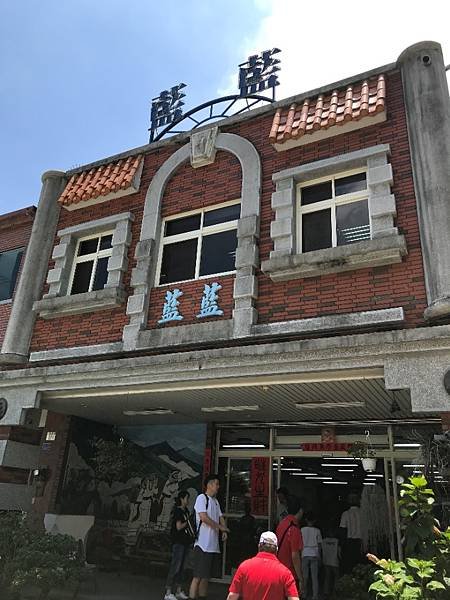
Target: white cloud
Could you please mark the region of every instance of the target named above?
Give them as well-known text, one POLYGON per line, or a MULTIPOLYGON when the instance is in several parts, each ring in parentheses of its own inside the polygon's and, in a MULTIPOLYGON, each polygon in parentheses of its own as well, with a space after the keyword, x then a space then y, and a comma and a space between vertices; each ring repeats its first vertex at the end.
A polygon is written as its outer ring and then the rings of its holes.
MULTIPOLYGON (((446 2, 433 0, 427 2, 412 0, 408 2, 377 0, 371 3, 341 3, 329 0, 313 3, 307 3, 301 0, 253 0, 255 5, 268 15, 262 19, 257 35, 242 42, 242 52, 243 60, 251 54, 276 46, 282 50, 281 59, 280 85, 277 91, 277 99, 300 93, 388 63, 395 62, 401 52, 411 44, 424 40, 433 40, 442 44, 446 64, 450 64, 450 7, 446 2)), ((229 76, 229 85, 218 93, 236 93, 236 72, 229 76)))

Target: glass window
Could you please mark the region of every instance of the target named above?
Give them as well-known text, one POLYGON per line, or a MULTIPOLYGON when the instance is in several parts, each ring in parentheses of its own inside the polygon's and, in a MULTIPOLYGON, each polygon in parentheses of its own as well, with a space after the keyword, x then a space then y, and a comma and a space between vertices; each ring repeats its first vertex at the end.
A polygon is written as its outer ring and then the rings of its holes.
POLYGON ((160 277, 160 284, 175 282, 194 278, 197 252, 198 239, 194 238, 176 243, 164 245, 160 277))
POLYGON ((210 275, 232 272, 235 268, 235 256, 237 244, 237 222, 240 215, 241 203, 235 203, 210 210, 204 209, 195 214, 166 221, 164 227, 159 272, 157 279, 160 285, 193 279, 210 275))
POLYGON ((23 254, 23 249, 16 249, 0 253, 0 301, 12 298, 21 261, 23 254))
POLYGON ((78 250, 78 256, 82 256, 94 253, 96 253, 99 239, 98 238, 94 238, 92 239, 84 240, 80 242, 78 250))
POLYGON ((108 275, 107 267, 109 258, 112 253, 112 233, 109 232, 100 236, 92 237, 80 240, 78 244, 73 271, 72 281, 69 287, 71 295, 103 289, 107 281, 108 275))
POLYGON ((345 177, 335 179, 335 195, 337 196, 364 190, 367 188, 366 181, 366 173, 362 172, 357 174, 345 177))
POLYGON ((72 285, 71 294, 75 294, 82 293, 89 291, 93 265, 93 261, 88 261, 86 262, 78 263, 75 268, 75 271, 72 285))
POLYGON ((200 214, 197 214, 186 217, 166 221, 165 228, 165 235, 170 236, 200 229, 200 214))
POLYGON ((370 238, 370 224, 368 206, 368 200, 353 202, 348 204, 344 204, 336 207, 337 245, 343 245, 356 242, 370 238))
POLYGON ((228 272, 234 270, 236 249, 237 245, 237 231, 235 229, 210 235, 204 237, 202 245, 202 249, 200 267, 200 276, 210 275, 211 274, 228 272))
POLYGON ((303 252, 307 252, 326 248, 331 246, 331 221, 330 217, 331 213, 331 209, 327 209, 325 210, 312 212, 304 215, 302 222, 303 252))
POLYGON ((93 286, 92 290, 98 290, 103 289, 107 281, 108 274, 107 269, 109 257, 103 257, 98 259, 96 269, 93 286))
POLYGON ((208 226, 235 220, 239 219, 241 206, 240 204, 233 204, 235 205, 228 206, 221 208, 213 210, 205 211, 204 216, 204 220, 203 227, 208 226))
POLYGON ((302 205, 307 205, 325 200, 332 199, 332 184, 331 180, 326 182, 302 188, 302 197, 301 201, 302 205))
POLYGON ((328 180, 300 188, 299 223, 300 252, 306 252, 358 242, 363 240, 370 239, 370 223, 366 174, 365 170, 349 175, 332 177, 328 180))

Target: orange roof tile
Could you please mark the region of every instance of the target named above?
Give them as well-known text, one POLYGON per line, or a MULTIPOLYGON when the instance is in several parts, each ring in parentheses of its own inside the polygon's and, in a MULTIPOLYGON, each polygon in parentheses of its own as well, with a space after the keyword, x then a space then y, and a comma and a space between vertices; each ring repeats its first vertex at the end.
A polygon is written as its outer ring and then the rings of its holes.
POLYGON ((86 171, 76 173, 72 175, 58 201, 65 207, 70 209, 75 204, 84 203, 88 201, 122 191, 129 190, 129 192, 136 191, 134 185, 136 176, 142 164, 142 155, 131 156, 98 167, 94 167, 86 171))
POLYGON ((386 87, 384 75, 381 74, 374 78, 341 90, 334 90, 331 94, 321 95, 313 99, 306 98, 302 104, 293 103, 288 107, 278 108, 274 116, 269 138, 271 144, 281 144, 290 139, 297 139, 320 130, 325 130, 336 125, 343 125, 351 121, 357 121, 367 116, 375 115, 385 110, 386 87))

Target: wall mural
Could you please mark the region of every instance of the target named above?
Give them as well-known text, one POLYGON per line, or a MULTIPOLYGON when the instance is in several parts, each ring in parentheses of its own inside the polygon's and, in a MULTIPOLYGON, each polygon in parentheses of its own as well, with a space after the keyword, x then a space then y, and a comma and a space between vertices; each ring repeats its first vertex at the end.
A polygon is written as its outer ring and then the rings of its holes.
POLYGON ((60 487, 58 502, 59 513, 67 515, 95 515, 95 524, 89 533, 86 545, 89 561, 107 568, 130 563, 135 570, 140 562, 148 570, 149 562, 158 564, 168 562, 170 555, 170 538, 171 514, 175 498, 179 491, 189 490, 191 508, 200 489, 204 459, 206 435, 206 425, 140 426, 116 428, 74 417, 64 479, 60 487))

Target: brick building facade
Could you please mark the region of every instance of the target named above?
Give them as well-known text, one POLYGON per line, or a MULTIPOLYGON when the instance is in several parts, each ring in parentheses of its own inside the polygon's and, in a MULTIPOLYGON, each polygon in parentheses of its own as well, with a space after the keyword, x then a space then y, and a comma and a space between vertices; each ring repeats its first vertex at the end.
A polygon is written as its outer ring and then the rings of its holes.
MULTIPOLYGON (((29 460, 43 494, 35 492, 34 511, 57 519, 61 513, 77 519, 96 513, 90 504, 75 512, 68 492, 83 484, 80 472, 79 420, 113 428, 102 433, 108 443, 126 438, 129 427, 177 427, 208 424, 206 457, 213 449, 215 466, 230 479, 233 460, 249 460, 249 482, 262 463, 251 462, 264 455, 270 489, 284 480, 281 452, 299 460, 316 460, 326 449, 336 457, 370 428, 387 481, 409 454, 395 455, 421 421, 431 432, 447 423, 450 404, 444 381, 450 358, 450 183, 450 116, 441 47, 431 41, 406 49, 397 62, 247 113, 69 171, 45 173, 34 229, 1 351, 0 396, 8 403, 0 428, 43 430, 40 457, 29 460)), ((254 489, 248 492, 255 513, 271 524, 271 506, 256 502, 254 489)), ((396 524, 392 521, 391 551, 402 553, 396 524)), ((163 530, 164 500, 158 516, 149 517, 157 533, 163 530)), ((83 456, 84 472, 94 469, 91 457, 83 456)), ((152 475, 141 486, 162 488, 152 475)), ((194 467, 185 480, 197 481, 194 467)), ((224 563, 224 577, 232 567, 224 563)), ((0 486, 7 481, 0 471, 0 486)))

